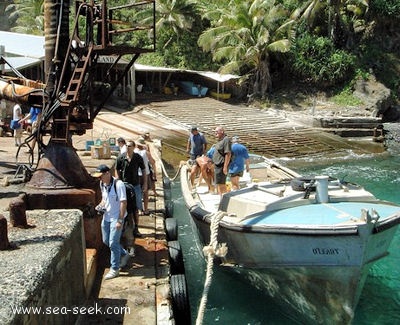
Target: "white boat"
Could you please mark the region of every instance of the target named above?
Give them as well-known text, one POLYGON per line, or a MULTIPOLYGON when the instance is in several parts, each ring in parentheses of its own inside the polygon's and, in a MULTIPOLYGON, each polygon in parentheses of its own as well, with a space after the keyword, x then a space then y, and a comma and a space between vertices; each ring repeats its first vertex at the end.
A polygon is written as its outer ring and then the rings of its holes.
POLYGON ((251 170, 252 180, 248 179, 241 189, 224 194, 222 198, 218 195, 208 192, 208 187, 204 184, 192 188, 188 177, 190 166, 182 166, 181 171, 181 185, 184 198, 198 232, 202 245, 208 245, 210 241, 210 226, 212 218, 218 215, 222 217, 218 225, 218 242, 227 244, 227 254, 223 257, 218 258, 219 265, 237 272, 257 288, 263 290, 285 308, 290 307, 291 313, 309 324, 350 324, 369 270, 373 263, 386 256, 400 220, 400 206, 378 199, 360 186, 324 176, 306 178, 264 157, 251 155, 251 170))

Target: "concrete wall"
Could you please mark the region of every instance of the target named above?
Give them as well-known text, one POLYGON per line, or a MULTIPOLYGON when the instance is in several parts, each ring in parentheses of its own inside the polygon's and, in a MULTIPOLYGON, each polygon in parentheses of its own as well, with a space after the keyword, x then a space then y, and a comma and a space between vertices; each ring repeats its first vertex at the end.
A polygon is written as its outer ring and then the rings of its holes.
POLYGON ((84 276, 86 272, 85 247, 82 214, 81 210, 36 210, 27 212, 28 224, 32 225, 29 229, 9 228, 9 241, 15 248, 14 250, 0 251, 0 324, 74 324, 79 315, 76 308, 84 306, 86 295, 84 285, 84 276), (32 310, 15 313, 15 308, 41 308, 40 312, 35 314, 32 310))

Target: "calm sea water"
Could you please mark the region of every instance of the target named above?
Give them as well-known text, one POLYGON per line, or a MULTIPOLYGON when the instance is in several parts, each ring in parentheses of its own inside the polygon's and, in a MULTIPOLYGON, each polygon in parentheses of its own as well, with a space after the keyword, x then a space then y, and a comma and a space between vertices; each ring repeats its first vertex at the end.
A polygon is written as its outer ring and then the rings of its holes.
MULTIPOLYGON (((327 161, 320 157, 281 161, 282 164, 294 169, 303 175, 320 174, 328 175, 360 184, 380 199, 392 201, 400 204, 400 146, 393 146, 386 155, 374 156, 355 156, 351 152, 338 158, 327 161)), ((207 307, 202 324, 292 324, 296 321, 277 306, 262 292, 248 285, 235 275, 215 267, 212 283, 208 296, 207 307)), ((399 228, 390 248, 389 256, 375 264, 369 274, 358 306, 355 313, 353 325, 363 325, 400 324, 400 230, 399 228)), ((179 231, 179 240, 183 250, 193 324, 195 324, 205 278, 206 265, 200 252, 198 240, 192 228, 192 224, 180 193, 180 183, 175 181, 172 185, 172 198, 174 202, 174 216, 178 219, 179 231)))

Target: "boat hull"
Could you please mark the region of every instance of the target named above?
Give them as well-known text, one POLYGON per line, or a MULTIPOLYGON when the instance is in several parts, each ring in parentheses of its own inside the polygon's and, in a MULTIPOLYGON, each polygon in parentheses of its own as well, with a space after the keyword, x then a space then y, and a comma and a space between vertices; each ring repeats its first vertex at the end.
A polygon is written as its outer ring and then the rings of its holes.
MULTIPOLYGON (((218 261, 221 266, 239 274, 256 288, 263 291, 284 308, 289 308, 305 322, 315 324, 350 324, 354 315, 354 311, 357 305, 369 270, 375 261, 385 256, 396 230, 396 226, 377 233, 371 233, 367 236, 359 232, 345 235, 321 235, 317 236, 308 234, 299 235, 269 232, 256 233, 227 227, 220 226, 218 236, 218 243, 227 243, 228 251, 227 255, 218 261)), ((203 210, 198 208, 191 211, 191 215, 200 240, 203 246, 208 244, 210 239, 210 227, 208 215, 199 211, 203 210)))
POLYGON ((354 314, 355 298, 353 293, 363 286, 368 273, 368 266, 361 270, 356 267, 317 267, 310 266, 306 267, 287 267, 256 269, 252 269, 236 267, 228 269, 237 273, 246 281, 256 288, 262 291, 272 298, 281 307, 283 312, 290 310, 290 317, 295 318, 299 323, 310 324, 351 324, 354 314))
POLYGON ((289 307, 298 318, 309 324, 350 324, 369 270, 373 263, 387 255, 389 247, 400 222, 400 207, 387 202, 379 201, 359 187, 347 187, 342 190, 334 185, 330 196, 332 202, 320 202, 306 198, 302 194, 290 193, 286 188, 287 200, 282 194, 279 186, 245 189, 225 195, 216 211, 212 212, 204 208, 202 199, 207 198, 190 187, 186 170, 181 171, 182 193, 202 246, 208 245, 210 241, 210 226, 213 217, 222 211, 228 211, 219 222, 217 239, 219 243, 227 243, 227 254, 215 261, 222 267, 233 271, 270 296, 285 308, 289 307), (257 206, 246 207, 245 202, 254 200, 257 206), (319 223, 311 224, 306 221, 317 219, 319 223), (275 199, 271 204, 261 200, 275 199), (374 212, 376 207, 382 216, 374 212), (298 214, 292 215, 295 210, 298 214))

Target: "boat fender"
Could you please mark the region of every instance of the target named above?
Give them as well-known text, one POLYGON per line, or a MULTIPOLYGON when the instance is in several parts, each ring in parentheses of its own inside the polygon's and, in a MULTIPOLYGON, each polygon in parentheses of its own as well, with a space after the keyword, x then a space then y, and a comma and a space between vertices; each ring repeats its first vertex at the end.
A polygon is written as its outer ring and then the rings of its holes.
POLYGON ((164 177, 163 180, 163 188, 166 189, 171 189, 171 182, 170 178, 166 177, 164 177))
POLYGON ((171 191, 171 181, 168 177, 164 177, 163 180, 164 197, 164 201, 168 201, 171 200, 172 195, 171 191))
POLYGON ((191 324, 191 316, 189 298, 186 279, 184 274, 178 274, 170 276, 170 290, 172 301, 172 308, 175 324, 191 324))
POLYGON ((178 236, 178 227, 177 222, 175 218, 168 218, 163 222, 165 222, 165 226, 167 239, 168 241, 172 241, 177 240, 178 236))
POLYGON ((174 209, 174 202, 172 201, 168 201, 165 205, 165 214, 166 218, 171 218, 173 217, 174 209))
POLYGON ((185 272, 184 264, 183 259, 183 255, 179 241, 169 241, 168 244, 169 259, 170 265, 170 273, 171 275, 180 274, 184 274, 185 272))
POLYGON ((291 180, 291 186, 294 191, 306 191, 309 186, 310 185, 309 191, 315 191, 316 189, 315 185, 314 184, 309 184, 315 179, 312 177, 300 177, 291 180))

